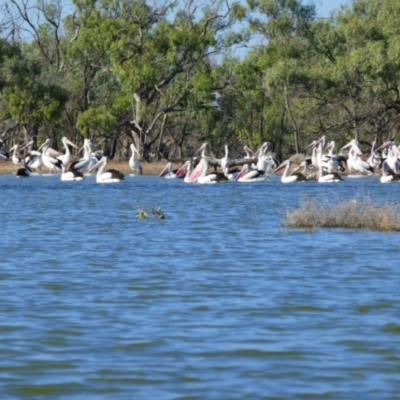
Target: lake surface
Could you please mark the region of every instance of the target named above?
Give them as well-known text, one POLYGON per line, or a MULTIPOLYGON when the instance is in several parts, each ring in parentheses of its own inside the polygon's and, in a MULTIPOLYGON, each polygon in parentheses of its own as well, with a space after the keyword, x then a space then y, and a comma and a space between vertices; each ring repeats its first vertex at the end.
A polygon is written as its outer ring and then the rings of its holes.
POLYGON ((296 207, 302 195, 343 199, 368 197, 379 203, 399 201, 400 184, 379 184, 379 178, 348 179, 338 184, 282 184, 277 176, 258 184, 189 185, 177 180, 166 180, 153 176, 128 177, 120 184, 98 185, 93 176, 82 182, 61 182, 57 176, 36 176, 24 179, 3 175, 0 179, 1 206, 0 331, 0 391, 2 399, 297 399, 399 399, 400 385, 400 234, 342 230, 301 231, 282 228, 281 223, 287 207, 296 207), (161 207, 168 219, 136 220, 138 205, 161 207))

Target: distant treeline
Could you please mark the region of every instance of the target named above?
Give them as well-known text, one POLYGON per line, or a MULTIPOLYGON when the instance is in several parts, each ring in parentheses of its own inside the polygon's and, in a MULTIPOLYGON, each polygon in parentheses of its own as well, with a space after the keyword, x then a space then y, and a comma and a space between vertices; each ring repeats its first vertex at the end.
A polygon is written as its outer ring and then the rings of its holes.
POLYGON ((225 144, 229 144, 231 154, 242 154, 243 144, 255 148, 265 141, 279 157, 303 151, 309 143, 323 135, 341 145, 353 138, 359 140, 365 152, 374 139, 379 144, 388 139, 396 140, 400 119, 400 2, 396 0, 356 0, 325 19, 317 17, 314 4, 298 0, 247 0, 246 4, 229 0, 206 1, 76 0, 67 5, 61 0, 0 0, 0 113, 0 137, 7 146, 33 138, 40 144, 49 136, 59 148, 64 135, 79 145, 87 137, 110 157, 128 157, 129 143, 134 142, 144 160, 176 159, 190 156, 201 142, 208 142, 216 157, 222 157, 225 144))

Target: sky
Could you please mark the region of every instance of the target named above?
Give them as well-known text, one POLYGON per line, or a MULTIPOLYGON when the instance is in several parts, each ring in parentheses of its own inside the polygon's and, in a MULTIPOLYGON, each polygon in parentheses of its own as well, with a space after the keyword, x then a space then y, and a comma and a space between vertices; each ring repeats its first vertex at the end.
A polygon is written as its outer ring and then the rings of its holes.
POLYGON ((350 0, 314 0, 315 2, 318 15, 322 17, 329 17, 330 12, 333 11, 338 10, 342 4, 350 4, 350 0))

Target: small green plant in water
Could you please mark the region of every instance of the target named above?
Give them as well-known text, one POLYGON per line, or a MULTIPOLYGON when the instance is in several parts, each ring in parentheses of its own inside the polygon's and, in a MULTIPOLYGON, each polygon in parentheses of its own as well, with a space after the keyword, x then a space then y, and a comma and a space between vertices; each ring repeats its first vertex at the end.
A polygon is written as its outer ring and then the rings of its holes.
POLYGON ((138 208, 138 211, 136 215, 136 218, 141 220, 149 218, 148 217, 148 215, 146 211, 142 208, 138 208))
POLYGON ((152 212, 155 217, 155 218, 160 220, 162 219, 166 219, 166 215, 162 212, 161 207, 157 208, 152 208, 152 212))
POLYGON ((140 204, 138 204, 138 210, 136 216, 136 218, 141 220, 150 218, 151 217, 155 219, 162 220, 166 219, 167 217, 164 212, 163 212, 161 207, 155 208, 157 207, 149 206, 144 206, 140 204))

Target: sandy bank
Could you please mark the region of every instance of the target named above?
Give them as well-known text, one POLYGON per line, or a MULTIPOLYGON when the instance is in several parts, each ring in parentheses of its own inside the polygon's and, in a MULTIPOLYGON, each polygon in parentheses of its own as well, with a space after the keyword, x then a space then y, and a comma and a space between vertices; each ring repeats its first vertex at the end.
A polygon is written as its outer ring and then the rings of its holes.
MULTIPOLYGON (((166 166, 167 162, 160 162, 146 163, 142 162, 143 174, 150 175, 159 174, 163 169, 166 166)), ((7 160, 0 161, 0 174, 15 174, 20 167, 14 164, 11 159, 7 160)), ((110 161, 107 168, 113 168, 118 170, 125 174, 129 174, 132 173, 127 161, 111 160, 110 161)), ((48 171, 46 167, 42 167, 42 172, 47 173, 48 171)), ((182 164, 176 164, 173 168, 179 168, 182 164)))

